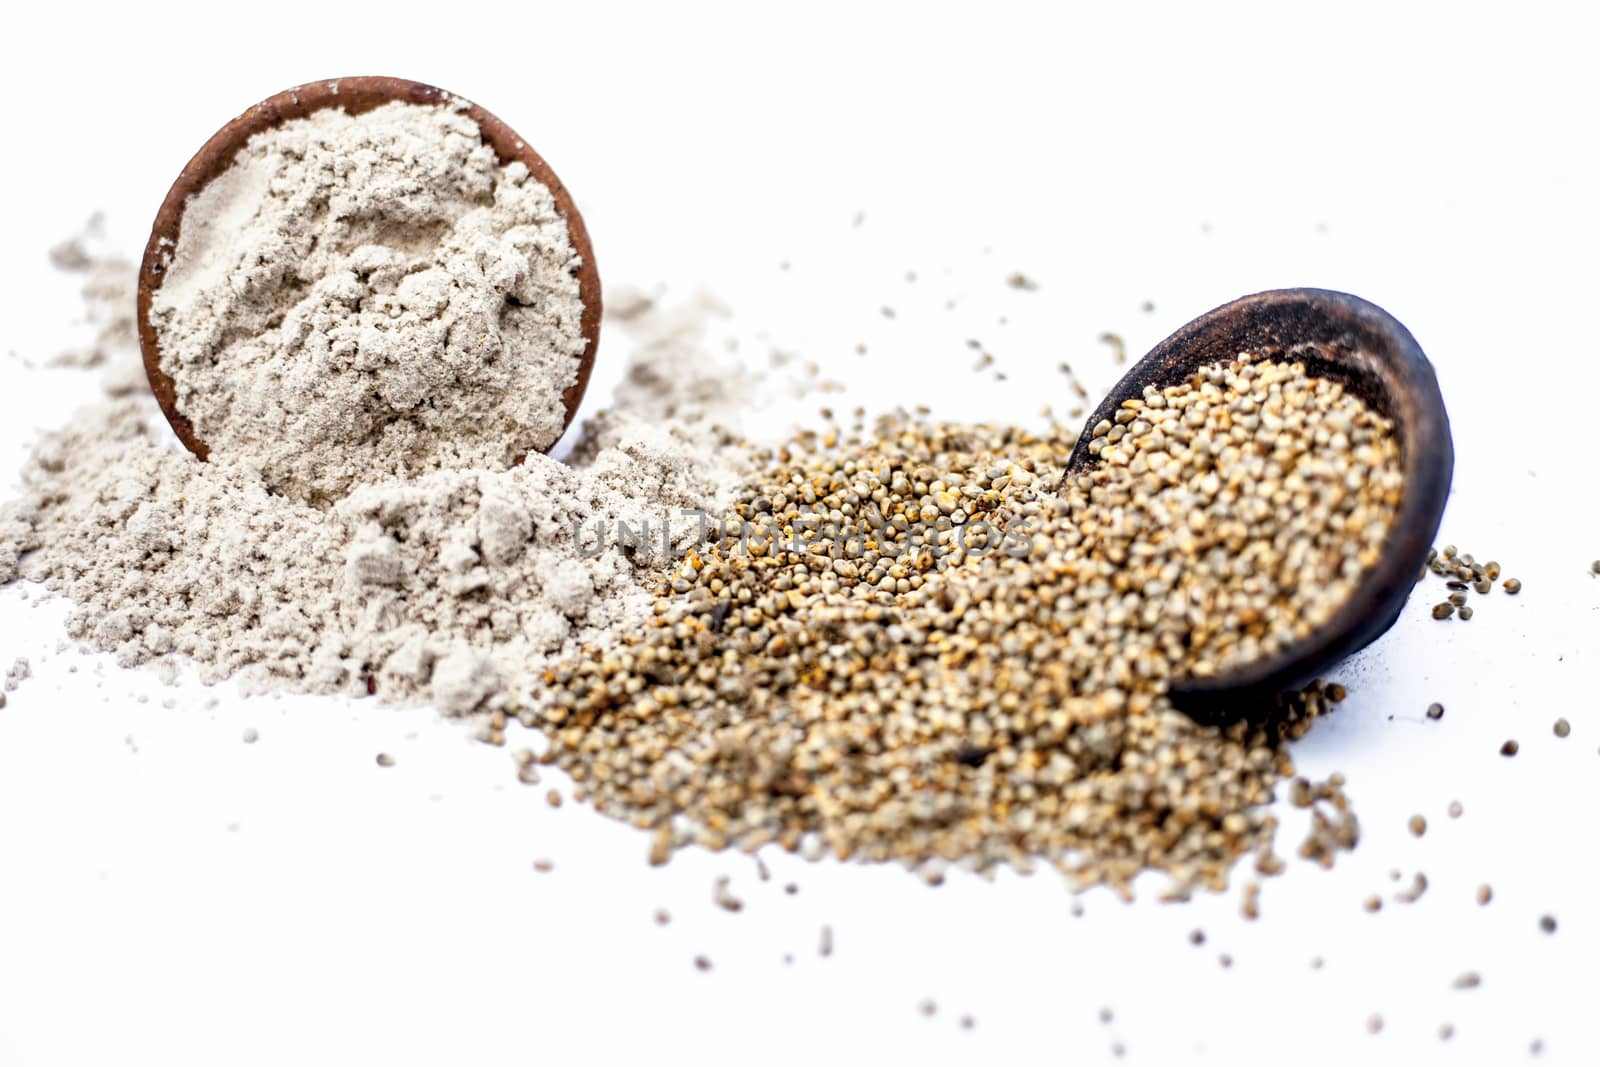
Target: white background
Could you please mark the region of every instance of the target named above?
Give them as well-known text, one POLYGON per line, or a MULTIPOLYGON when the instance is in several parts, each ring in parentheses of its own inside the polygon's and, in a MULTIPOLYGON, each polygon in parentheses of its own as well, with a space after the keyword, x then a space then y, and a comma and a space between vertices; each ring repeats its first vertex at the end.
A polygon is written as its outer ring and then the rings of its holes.
MULTIPOLYGON (((310 79, 382 72, 437 83, 487 105, 545 153, 585 211, 606 282, 711 289, 729 302, 747 354, 774 343, 818 361, 871 409, 927 401, 951 417, 1021 417, 1071 398, 1053 366, 1068 358, 1100 389, 1117 374, 1097 334, 1119 330, 1135 355, 1197 313, 1246 292, 1295 284, 1345 288, 1403 319, 1436 362, 1455 430, 1458 475, 1442 535, 1525 580, 1524 594, 1479 602, 1471 624, 1432 622, 1435 583, 1378 645, 1337 672, 1353 696, 1294 751, 1302 773, 1346 772, 1365 834, 1332 874, 1298 861, 1265 888, 1259 922, 1238 918, 1238 891, 1177 906, 1087 893, 1081 918, 1054 873, 925 886, 905 872, 768 857, 770 884, 747 857, 691 852, 652 870, 642 834, 516 784, 509 759, 425 710, 170 687, 62 643, 65 608, 36 590, 0 589, 0 671, 22 654, 36 669, 0 712, 0 1064, 996 1062, 1125 1063, 1522 1063, 1600 1063, 1594 818, 1600 798, 1600 593, 1596 477, 1597 22, 1592 5, 1144 5, 782 5, 208 4, 38 5, 3 16, 5 248, 0 251, 0 480, 8 486, 38 430, 62 423, 97 387, 84 373, 36 370, 71 334, 73 283, 48 269, 43 252, 98 207, 131 253, 180 166, 217 126, 258 98, 310 79), (736 916, 711 905, 712 879, 726 872, 747 906, 736 916), (993 350, 1008 383, 972 374, 969 336, 993 350), (1430 879, 1420 903, 1395 904, 1391 869, 1430 879), (1036 293, 1004 286, 1014 269, 1039 280, 1036 293), (831 959, 816 953, 824 922, 838 942, 831 959), (1405 831, 1413 812, 1428 816, 1426 838, 1405 831), (1481 988, 1450 988, 1469 969, 1481 988)), ((596 403, 627 347, 615 330, 602 344, 596 403)), ((1281 849, 1291 853, 1304 821, 1284 804, 1281 849)))

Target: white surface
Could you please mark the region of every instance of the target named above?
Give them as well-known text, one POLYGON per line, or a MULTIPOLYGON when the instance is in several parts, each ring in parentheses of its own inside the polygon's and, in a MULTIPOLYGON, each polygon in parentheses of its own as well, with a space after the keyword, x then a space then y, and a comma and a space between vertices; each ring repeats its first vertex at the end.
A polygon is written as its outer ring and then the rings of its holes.
MULTIPOLYGON (((730 302, 749 353, 770 341, 821 362, 871 408, 928 401, 947 414, 1024 416, 1043 402, 1071 403, 1053 365, 1068 358, 1101 388, 1116 375, 1098 333, 1122 331, 1134 356, 1192 316, 1244 292, 1293 284, 1344 288, 1382 304, 1407 323, 1436 362, 1456 432, 1457 481, 1442 535, 1525 580, 1522 597, 1493 596, 1470 624, 1434 624, 1420 596, 1381 644, 1338 672, 1353 696, 1294 752, 1303 773, 1346 771, 1365 833, 1332 874, 1299 862, 1265 887, 1260 922, 1239 920, 1237 892, 1173 906, 1090 893, 1078 919, 1057 876, 956 877, 932 890, 898 869, 810 864, 768 853, 774 881, 760 884, 749 858, 688 853, 651 870, 642 834, 516 784, 509 759, 422 710, 173 688, 62 644, 64 608, 35 589, 0 589, 0 669, 28 654, 36 669, 0 712, 0 1064, 843 1062, 1103 1062, 1121 1041, 1127 1063, 1521 1063, 1539 1038, 1545 1064, 1600 1061, 1594 814, 1600 790, 1600 582, 1585 573, 1600 552, 1595 487, 1597 169, 1594 6, 1268 5, 1222 12, 1107 4, 1073 18, 995 4, 932 8, 519 5, 454 24, 478 6, 275 4, 268 11, 208 2, 161 16, 155 4, 8 11, 0 58, 14 87, 0 187, 7 194, 0 453, 7 485, 37 429, 61 423, 91 378, 23 368, 52 354, 75 307, 70 283, 42 266, 45 248, 101 206, 131 252, 179 166, 215 127, 255 99, 312 77, 388 72, 440 84, 486 104, 539 146, 578 197, 608 282, 708 284, 730 302), (983 384, 966 338, 983 338, 1013 380, 983 384), (1430 878, 1419 904, 1394 904, 1390 869, 1430 878), (710 903, 715 875, 729 872, 747 908, 731 916, 710 903), (1040 280, 1034 294, 1004 287, 1013 269, 1040 280), (837 934, 832 959, 815 951, 822 923, 837 934), (1464 970, 1483 974, 1479 990, 1450 988, 1464 970), (1430 820, 1421 841, 1404 828, 1414 811, 1430 820), (1391 900, 1377 916, 1360 907, 1373 891, 1391 900)), ((1280 848, 1292 852, 1304 821, 1286 809, 1280 848)), ((624 343, 612 330, 600 354, 613 372, 624 343)))

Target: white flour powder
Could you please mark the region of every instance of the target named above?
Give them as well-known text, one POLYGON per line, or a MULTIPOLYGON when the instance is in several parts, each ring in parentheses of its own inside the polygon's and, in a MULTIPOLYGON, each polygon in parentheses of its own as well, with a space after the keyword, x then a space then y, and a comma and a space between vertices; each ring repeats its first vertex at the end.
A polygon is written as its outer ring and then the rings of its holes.
POLYGON ((502 167, 470 118, 451 107, 393 103, 356 117, 328 108, 253 136, 229 169, 189 200, 171 261, 151 306, 166 372, 177 385, 177 404, 216 459, 250 466, 274 489, 314 503, 336 500, 355 483, 446 468, 507 467, 518 457, 553 445, 566 423, 561 394, 575 382, 583 350, 576 254, 550 192, 519 161, 502 167))
POLYGON ((550 659, 637 622, 651 610, 645 575, 664 558, 660 518, 671 518, 675 545, 691 541, 699 528, 680 508, 718 512, 743 472, 744 455, 731 431, 751 387, 749 370, 724 365, 707 351, 702 330, 715 305, 702 300, 666 312, 635 298, 619 301, 637 348, 613 407, 585 425, 569 465, 536 453, 512 470, 454 469, 361 485, 321 508, 276 493, 258 463, 219 451, 205 464, 180 449, 147 395, 117 399, 83 413, 41 444, 24 473, 25 495, 0 508, 0 584, 22 576, 42 581, 72 599, 71 633, 129 664, 188 659, 210 680, 238 675, 253 687, 356 694, 373 690, 387 702, 434 702, 454 714, 501 706, 508 694, 529 691, 550 659), (635 530, 648 518, 654 536, 634 548, 618 544, 617 520, 635 530))

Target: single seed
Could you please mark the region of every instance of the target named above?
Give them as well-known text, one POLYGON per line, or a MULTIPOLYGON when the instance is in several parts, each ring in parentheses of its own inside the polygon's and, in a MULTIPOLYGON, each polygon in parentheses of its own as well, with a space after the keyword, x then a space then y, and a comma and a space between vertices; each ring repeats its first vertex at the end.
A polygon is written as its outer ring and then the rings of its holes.
POLYGON ((1539 927, 1541 931, 1547 934, 1553 934, 1557 928, 1557 923, 1555 918, 1550 915, 1545 915, 1540 918, 1539 923, 1539 927))
POLYGON ((935 1015, 937 1011, 937 1004, 933 999, 929 998, 920 1002, 919 1007, 919 1012, 925 1017, 931 1017, 935 1015))
POLYGON ((1411 816, 1408 825, 1412 836, 1421 837, 1425 834, 1427 826, 1425 818, 1420 814, 1411 816))
POLYGON ((1232 957, 1230 954, 1224 953, 1219 956, 1219 963, 1222 968, 1227 969, 1231 968, 1234 962, 1232 957))
POLYGON ((1566 738, 1570 735, 1571 729, 1570 724, 1566 718, 1558 718, 1555 723, 1553 728, 1555 736, 1559 738, 1566 738))
POLYGON ((1437 720, 1442 718, 1445 710, 1443 704, 1435 702, 1428 706, 1426 713, 1429 719, 1437 720))
POLYGON ((975 1026, 975 1020, 973 1016, 969 1014, 963 1015, 960 1019, 960 1027, 964 1030, 972 1030, 975 1026))
POLYGON ((1442 602, 1432 607, 1432 617, 1437 620, 1443 620, 1451 617, 1455 609, 1453 605, 1447 602, 1442 602))
POLYGON ((1190 943, 1195 946, 1200 946, 1204 944, 1206 940, 1206 936, 1203 930, 1197 928, 1190 933, 1189 938, 1190 943))
POLYGON ((1458 801, 1452 801, 1448 807, 1448 812, 1450 819, 1459 818, 1463 813, 1463 805, 1458 801))
POLYGON ((379 753, 376 758, 376 764, 380 767, 387 768, 395 766, 395 758, 391 755, 387 753, 379 753))
POLYGON ((552 789, 547 792, 546 797, 547 804, 552 808, 560 808, 562 805, 562 796, 557 790, 552 789))
POLYGON ((1114 1013, 1110 1007, 1103 1007, 1099 1012, 1098 1019, 1103 1024, 1110 1024, 1114 1019, 1114 1013))
POLYGON ((714 881, 713 901, 716 905, 724 910, 734 913, 742 911, 744 905, 742 900, 732 894, 729 887, 731 879, 727 876, 720 876, 714 881))
POLYGON ((824 958, 831 957, 834 949, 834 935, 831 925, 822 925, 819 940, 819 955, 824 958))
POLYGON ((1520 580, 1515 578, 1507 578, 1501 585, 1506 593, 1514 595, 1519 593, 1522 588, 1522 584, 1520 580))
POLYGON ((1316 956, 1311 959, 1310 963, 1311 969, 1321 971, 1326 963, 1323 958, 1319 956, 1316 956))
POLYGON ((1600 558, 1591 563, 1591 573, 1598 575, 1600 575, 1600 558))
POLYGON ((1500 749, 1500 755, 1507 757, 1514 757, 1519 751, 1520 745, 1513 739, 1504 742, 1500 749))
POLYGON ((712 968, 712 964, 709 958, 703 955, 697 955, 693 962, 696 969, 703 972, 709 972, 712 968))
POLYGON ((1479 887, 1476 894, 1477 903, 1481 906, 1489 904, 1493 895, 1491 886, 1484 884, 1479 887))
POLYGON ((1330 700, 1335 703, 1339 703, 1345 700, 1348 694, 1346 687, 1338 683, 1333 683, 1327 689, 1326 694, 1330 700))
POLYGON ((553 870, 554 864, 550 859, 544 858, 538 858, 533 863, 534 870, 543 873, 547 873, 553 870))
POLYGON ((1375 1035, 1381 1032, 1384 1026, 1384 1021, 1381 1015, 1374 1013, 1368 1019, 1366 1023, 1366 1027, 1369 1033, 1375 1035))
POLYGON ((1454 1026, 1449 1023, 1443 1023, 1439 1030, 1439 1039, 1442 1041, 1450 1041, 1454 1035, 1454 1026))
POLYGON ((1366 898, 1363 904, 1364 909, 1370 913, 1375 913, 1381 910, 1382 906, 1382 899, 1375 894, 1366 898))
POLYGON ((1463 605, 1458 608, 1458 617, 1463 621, 1470 621, 1474 614, 1474 610, 1471 606, 1463 605))
POLYGON ((663 824, 656 832, 652 840, 648 856, 648 861, 651 866, 662 866, 670 860, 674 841, 674 835, 670 824, 663 824))
POLYGON ((1479 987, 1480 983, 1480 976, 1475 972, 1467 972, 1458 976, 1453 983, 1453 988, 1460 990, 1474 989, 1479 987))
POLYGON ((243 742, 247 744, 252 744, 259 740, 259 733, 256 728, 248 727, 243 730, 242 735, 243 742))
POLYGON ((654 920, 657 925, 664 926, 670 924, 670 914, 668 910, 664 909, 657 909, 654 914, 654 920))

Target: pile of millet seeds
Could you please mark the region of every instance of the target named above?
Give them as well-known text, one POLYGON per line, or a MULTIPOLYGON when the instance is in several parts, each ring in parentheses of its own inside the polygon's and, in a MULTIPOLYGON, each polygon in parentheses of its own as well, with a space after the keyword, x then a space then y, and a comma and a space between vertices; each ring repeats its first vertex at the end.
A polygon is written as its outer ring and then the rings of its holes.
MULTIPOLYGON (((1400 456, 1391 424, 1334 381, 1311 377, 1302 365, 1253 361, 1247 355, 1131 401, 1092 431, 1095 462, 1062 479, 1077 435, 1066 429, 940 423, 904 414, 811 435, 760 457, 764 475, 746 488, 703 546, 662 577, 654 621, 640 633, 553 669, 522 719, 541 726, 550 743, 539 761, 563 768, 600 811, 654 832, 653 861, 688 843, 753 850, 764 844, 847 859, 900 862, 936 880, 944 866, 1057 865, 1078 887, 1105 883, 1124 893, 1143 869, 1166 871, 1178 896, 1197 886, 1223 889, 1236 859, 1254 852, 1258 873, 1275 873, 1273 787, 1295 773, 1285 746, 1344 693, 1317 683, 1264 718, 1221 728, 1199 725, 1167 701, 1170 678, 1216 672, 1290 645, 1330 617, 1379 554, 1402 492, 1400 456)), ((1325 862, 1356 838, 1337 782, 1316 788, 1342 814, 1318 821, 1301 854, 1325 862)))

